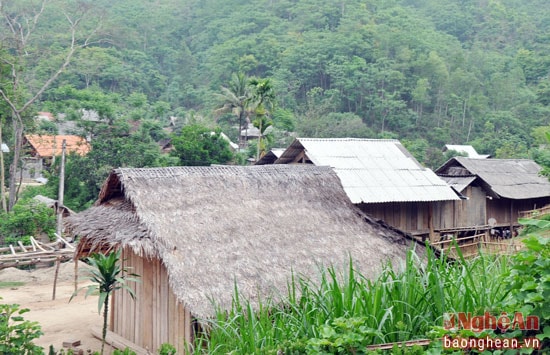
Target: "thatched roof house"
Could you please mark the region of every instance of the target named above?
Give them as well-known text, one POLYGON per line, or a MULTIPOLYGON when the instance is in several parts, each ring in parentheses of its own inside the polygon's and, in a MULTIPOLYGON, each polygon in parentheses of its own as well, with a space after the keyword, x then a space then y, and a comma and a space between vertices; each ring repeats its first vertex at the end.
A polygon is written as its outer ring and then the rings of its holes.
POLYGON ((278 296, 284 293, 292 271, 315 278, 319 265, 345 266, 351 255, 356 266, 367 276, 375 276, 385 261, 400 262, 405 256, 408 241, 395 231, 377 224, 353 207, 347 198, 335 173, 328 167, 303 166, 297 167, 271 165, 250 167, 228 166, 204 167, 178 167, 151 169, 119 169, 112 172, 102 189, 98 200, 92 208, 68 219, 68 230, 81 238, 77 252, 79 258, 95 251, 104 251, 111 248, 123 248, 126 261, 142 279, 142 283, 136 285, 137 299, 135 304, 124 294, 115 294, 111 330, 141 346, 154 350, 164 342, 170 342, 182 349, 182 340, 191 340, 193 318, 213 316, 212 299, 225 308, 231 304, 235 282, 241 294, 254 301, 257 297, 278 296))
POLYGON ((383 220, 394 227, 414 235, 427 236, 435 227, 434 222, 439 202, 459 200, 457 194, 440 178, 431 170, 422 166, 398 140, 386 139, 336 138, 325 139, 317 138, 297 138, 273 164, 309 164, 332 167, 338 176, 349 199, 366 213, 383 220))
POLYGON ((454 157, 436 170, 437 174, 457 190, 468 198, 455 206, 455 210, 462 210, 461 218, 446 224, 457 226, 465 226, 495 224, 508 226, 516 224, 519 212, 538 208, 550 203, 550 183, 548 178, 539 175, 541 167, 532 160, 524 159, 475 159, 463 157, 454 157))

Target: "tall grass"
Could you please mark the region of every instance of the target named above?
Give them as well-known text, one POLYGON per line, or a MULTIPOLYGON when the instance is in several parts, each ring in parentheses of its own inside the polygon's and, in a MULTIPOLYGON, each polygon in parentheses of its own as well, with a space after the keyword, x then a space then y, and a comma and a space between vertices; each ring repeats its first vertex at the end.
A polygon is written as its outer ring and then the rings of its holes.
POLYGON ((507 256, 491 257, 482 255, 466 261, 459 254, 459 260, 452 262, 438 258, 429 250, 425 258, 420 258, 413 252, 409 253, 404 266, 396 267, 387 264, 377 279, 371 280, 356 271, 351 260, 344 276, 332 268, 320 270, 320 279, 316 282, 292 275, 288 284, 288 294, 283 301, 276 303, 271 300, 264 300, 254 308, 250 303, 242 300, 236 288, 232 310, 219 311, 215 320, 211 320, 211 328, 201 347, 208 353, 276 353, 279 349, 294 350, 306 350, 310 340, 324 338, 334 328, 353 330, 360 329, 365 343, 373 344, 402 341, 423 338, 434 326, 442 326, 444 313, 453 312, 471 312, 476 315, 490 310, 509 296, 503 286, 502 277, 508 272, 509 264, 507 256))

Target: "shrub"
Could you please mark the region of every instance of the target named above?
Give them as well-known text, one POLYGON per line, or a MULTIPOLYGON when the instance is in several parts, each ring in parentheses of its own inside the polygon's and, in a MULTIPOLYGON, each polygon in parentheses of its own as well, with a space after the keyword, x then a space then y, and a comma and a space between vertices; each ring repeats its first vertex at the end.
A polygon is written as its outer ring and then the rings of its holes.
POLYGON ((550 347, 550 238, 533 235, 523 240, 526 249, 513 256, 511 270, 505 281, 507 286, 511 289, 511 297, 508 301, 504 303, 504 307, 509 313, 520 312, 525 315, 537 316, 539 318, 540 330, 538 331, 529 330, 519 334, 525 336, 535 336, 543 342, 543 347, 550 347))
POLYGON ((42 233, 47 234, 50 239, 55 238, 54 234, 56 230, 56 219, 54 211, 50 208, 34 200, 25 200, 20 202, 15 205, 12 211, 8 213, 0 212, 0 243, 5 244, 9 241, 12 243, 20 240, 23 242, 28 242, 28 236, 36 236, 42 233))
POLYGON ((32 340, 39 338, 43 334, 40 326, 38 322, 33 322, 25 320, 21 315, 29 311, 29 309, 20 309, 18 304, 0 304, 0 354, 12 355, 27 354, 43 354, 43 348, 35 345, 32 340))

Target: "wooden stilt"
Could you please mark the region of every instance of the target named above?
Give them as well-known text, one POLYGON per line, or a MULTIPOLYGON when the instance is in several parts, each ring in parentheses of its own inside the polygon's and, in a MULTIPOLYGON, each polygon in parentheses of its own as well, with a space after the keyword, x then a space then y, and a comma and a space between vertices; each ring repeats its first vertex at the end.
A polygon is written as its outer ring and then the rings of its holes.
POLYGON ((55 300, 56 296, 56 287, 58 276, 61 260, 60 256, 59 258, 58 256, 56 259, 56 266, 54 279, 53 288, 52 300, 55 300))

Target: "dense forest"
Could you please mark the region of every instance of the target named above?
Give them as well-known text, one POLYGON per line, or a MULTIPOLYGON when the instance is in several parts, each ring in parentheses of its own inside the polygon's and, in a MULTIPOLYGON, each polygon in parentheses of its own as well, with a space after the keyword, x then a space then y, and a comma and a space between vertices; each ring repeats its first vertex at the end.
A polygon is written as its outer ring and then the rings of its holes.
MULTIPOLYGON (((13 0, 0 2, 3 18, 18 20, 3 23, 0 50, 0 87, 4 100, 0 102, 3 141, 14 145, 14 121, 22 121, 25 132, 57 130, 49 124, 32 121, 37 111, 48 111, 79 123, 80 134, 106 139, 97 143, 106 156, 120 156, 108 165, 95 161, 83 162, 101 178, 110 165, 152 166, 178 163, 177 157, 158 158, 149 154, 158 140, 169 137, 163 127, 170 126, 170 117, 177 117, 177 130, 189 125, 220 129, 237 142, 239 127, 246 123, 245 87, 252 82, 258 98, 258 82, 270 84, 269 108, 251 115, 267 117, 273 128, 262 149, 287 146, 293 136, 397 138, 422 162, 433 169, 445 159, 441 151, 444 144, 471 144, 481 153, 499 157, 533 157, 544 161, 546 155, 538 149, 550 124, 550 8, 545 0, 285 0, 142 0, 50 1, 13 0), (82 121, 83 109, 97 111, 102 122, 82 121), (13 31, 13 23, 23 24, 20 31, 13 31), (132 130, 134 121, 141 122, 139 130, 132 130), (20 119, 13 114, 14 107, 20 111, 20 119), (56 74, 55 80, 41 89, 56 74), (6 98, 16 104, 8 106, 6 98)), ((246 155, 255 156, 255 146, 246 155)))

